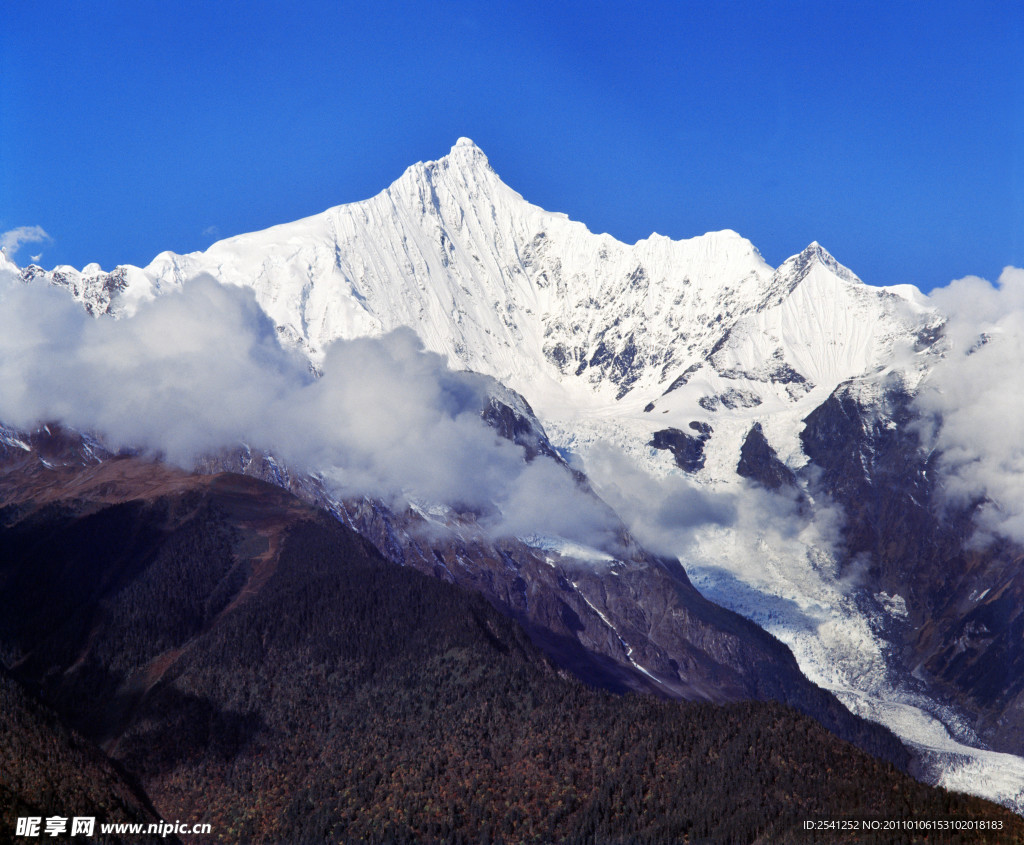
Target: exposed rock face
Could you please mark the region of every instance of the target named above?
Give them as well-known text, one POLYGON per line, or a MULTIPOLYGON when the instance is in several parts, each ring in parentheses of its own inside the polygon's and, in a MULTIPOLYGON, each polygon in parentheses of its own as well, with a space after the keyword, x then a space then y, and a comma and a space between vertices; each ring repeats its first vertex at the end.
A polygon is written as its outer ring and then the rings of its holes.
POLYGON ((704 444, 711 437, 712 428, 706 423, 691 422, 690 427, 699 433, 695 437, 675 428, 667 428, 655 432, 649 444, 656 449, 667 450, 671 452, 677 466, 687 472, 692 473, 696 472, 703 468, 705 462, 704 451, 704 444))
POLYGON ((110 313, 113 304, 124 292, 128 287, 129 270, 125 267, 119 267, 109 273, 104 273, 97 268, 92 272, 78 272, 71 268, 60 268, 47 272, 37 265, 30 265, 19 272, 23 281, 30 282, 39 276, 55 286, 64 288, 76 299, 82 303, 87 312, 94 316, 110 313))
POLYGON ((1018 754, 1024 753, 1024 583, 1020 568, 1024 551, 1003 540, 983 549, 971 549, 972 508, 947 506, 937 485, 939 454, 922 449, 914 424, 912 397, 895 385, 865 403, 852 385, 842 386, 808 417, 801 437, 806 453, 821 470, 820 485, 844 506, 847 522, 843 533, 850 561, 868 562, 864 579, 874 590, 900 596, 905 603, 906 619, 891 626, 891 635, 900 643, 905 671, 923 678, 967 714, 973 729, 990 747, 1018 754))
POLYGON ((526 400, 515 393, 517 409, 494 395, 489 397, 480 417, 502 437, 524 448, 527 460, 532 460, 540 454, 564 464, 563 460, 551 445, 543 429, 526 400))
POLYGON ((769 490, 776 490, 784 486, 794 486, 796 479, 794 473, 779 460, 776 452, 770 445, 765 437, 760 423, 755 423, 745 439, 741 448, 740 459, 737 466, 737 472, 740 476, 757 482, 769 490))
POLYGON ((716 412, 722 409, 733 410, 740 408, 752 408, 761 405, 763 400, 753 391, 730 388, 718 394, 702 396, 698 401, 700 407, 711 412, 716 412))

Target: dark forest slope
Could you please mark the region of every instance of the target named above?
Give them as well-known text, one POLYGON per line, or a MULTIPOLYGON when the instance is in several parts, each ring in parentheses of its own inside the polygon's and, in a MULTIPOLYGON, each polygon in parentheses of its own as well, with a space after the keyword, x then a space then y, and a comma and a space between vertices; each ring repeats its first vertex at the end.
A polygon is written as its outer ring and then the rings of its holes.
MULTIPOLYGON (((100 836, 99 827, 103 822, 122 823, 151 823, 160 821, 142 790, 93 744, 67 728, 58 716, 36 699, 0 666, 0 844, 15 840, 17 817, 92 816, 97 820, 93 842, 151 842, 152 838, 141 836, 100 836)), ((161 840, 165 842, 178 842, 174 836, 161 840)))
MULTIPOLYGON (((696 705, 593 691, 556 669, 517 625, 478 596, 384 561, 367 541, 281 490, 240 476, 188 477, 151 464, 122 459, 76 474, 73 483, 44 476, 30 496, 8 497, 0 515, 0 641, 5 662, 70 723, 137 777, 164 818, 211 822, 215 838, 226 842, 461 841, 699 842, 800 841, 803 820, 825 818, 983 818, 1007 825, 1003 834, 926 841, 1024 841, 1021 819, 986 802, 928 788, 827 733, 816 723, 779 704, 696 705)), ((879 841, 918 841, 889 834, 879 841)))

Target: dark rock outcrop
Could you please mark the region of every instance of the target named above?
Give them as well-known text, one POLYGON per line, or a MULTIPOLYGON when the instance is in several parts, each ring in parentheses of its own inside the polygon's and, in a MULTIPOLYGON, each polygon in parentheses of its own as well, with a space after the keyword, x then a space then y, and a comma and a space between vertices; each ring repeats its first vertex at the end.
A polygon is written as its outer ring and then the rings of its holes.
POLYGON ((820 473, 816 482, 844 508, 846 560, 868 564, 860 577, 866 595, 883 591, 906 601, 907 619, 890 627, 905 674, 923 680, 936 696, 959 708, 982 740, 995 749, 1017 754, 1024 753, 1024 577, 1021 573, 1024 549, 1006 540, 997 540, 980 549, 972 546, 974 504, 956 505, 943 499, 940 453, 922 448, 912 396, 895 383, 882 394, 862 403, 851 385, 842 385, 806 419, 801 438, 805 452, 820 473))
POLYGON ((740 459, 737 465, 737 473, 742 477, 755 481, 771 491, 786 486, 794 486, 796 479, 794 473, 783 463, 779 460, 776 452, 767 441, 760 423, 755 423, 747 435, 741 447, 740 459))
MULTIPOLYGON (((705 460, 704 451, 704 445, 710 436, 710 425, 707 431, 696 429, 699 433, 695 436, 687 434, 681 430, 671 427, 654 432, 649 445, 656 449, 670 451, 677 465, 686 472, 696 472, 703 468, 705 460)), ((691 423, 691 429, 696 424, 691 423)))

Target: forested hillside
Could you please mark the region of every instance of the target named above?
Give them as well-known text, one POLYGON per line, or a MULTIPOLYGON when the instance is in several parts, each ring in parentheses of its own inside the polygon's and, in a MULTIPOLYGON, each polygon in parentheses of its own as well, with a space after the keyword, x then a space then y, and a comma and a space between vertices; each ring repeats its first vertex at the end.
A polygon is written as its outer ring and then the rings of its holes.
MULTIPOLYGON (((811 720, 777 704, 696 705, 594 691, 554 668, 517 625, 476 595, 387 562, 364 539, 277 488, 231 474, 201 478, 119 460, 108 470, 91 470, 7 504, 0 513, 0 637, 5 662, 72 726, 97 743, 141 784, 163 818, 210 822, 218 842, 768 842, 807 841, 802 823, 819 818, 973 818, 1003 821, 1003 832, 941 839, 889 835, 877 841, 1024 842, 1024 822, 993 804, 928 788, 829 734, 811 720)), ((2 771, 37 765, 8 744, 2 771)))

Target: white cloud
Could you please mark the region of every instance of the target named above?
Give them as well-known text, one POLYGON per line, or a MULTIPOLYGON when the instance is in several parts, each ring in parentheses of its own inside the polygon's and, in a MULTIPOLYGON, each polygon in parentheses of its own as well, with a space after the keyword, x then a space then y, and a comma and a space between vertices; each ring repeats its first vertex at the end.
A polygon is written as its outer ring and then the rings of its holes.
POLYGON ((61 290, 39 285, 23 285, 12 274, 0 283, 0 421, 24 429, 50 419, 100 434, 111 447, 145 448, 189 468, 199 456, 242 443, 271 452, 298 470, 322 471, 340 493, 413 498, 473 508, 496 533, 540 531, 594 543, 594 534, 611 526, 610 512, 597 500, 578 491, 570 474, 546 457, 527 464, 523 448, 499 437, 479 416, 492 382, 482 375, 449 370, 443 357, 426 351, 410 328, 381 337, 338 342, 327 350, 319 379, 311 376, 305 358, 280 346, 276 331, 249 289, 221 285, 208 276, 186 283, 183 289, 142 305, 133 317, 119 320, 91 318, 61 290))
MULTIPOLYGON (((652 474, 623 452, 607 443, 600 443, 591 447, 586 456, 586 469, 599 495, 623 518, 640 541, 654 552, 688 558, 704 542, 707 532, 727 532, 751 548, 768 541, 778 546, 790 545, 814 523, 814 542, 833 551, 841 546, 841 529, 845 518, 841 508, 821 494, 812 505, 794 489, 771 491, 746 482, 734 482, 715 485, 697 483, 680 473, 658 476, 652 474)), ((806 545, 807 536, 800 542, 806 545)))
MULTIPOLYGON (((22 226, 3 232, 0 236, 0 248, 11 260, 23 244, 30 243, 49 242, 53 239, 39 226, 22 226)), ((41 255, 32 259, 37 260, 41 255)))
POLYGON ((976 277, 964 278, 932 293, 931 302, 948 316, 945 332, 949 347, 943 360, 936 366, 918 396, 917 406, 933 422, 929 445, 940 450, 946 500, 958 506, 982 501, 976 522, 981 533, 974 539, 981 544, 997 533, 1024 543, 1024 342, 1024 269, 1007 267, 995 285, 976 277))
POLYGON ((693 482, 679 474, 657 477, 648 472, 623 452, 607 443, 600 443, 590 448, 585 457, 587 473, 595 484, 598 493, 624 519, 638 539, 648 548, 657 553, 686 557, 695 541, 694 530, 703 525, 733 526, 738 518, 737 492, 719 492, 693 482))

